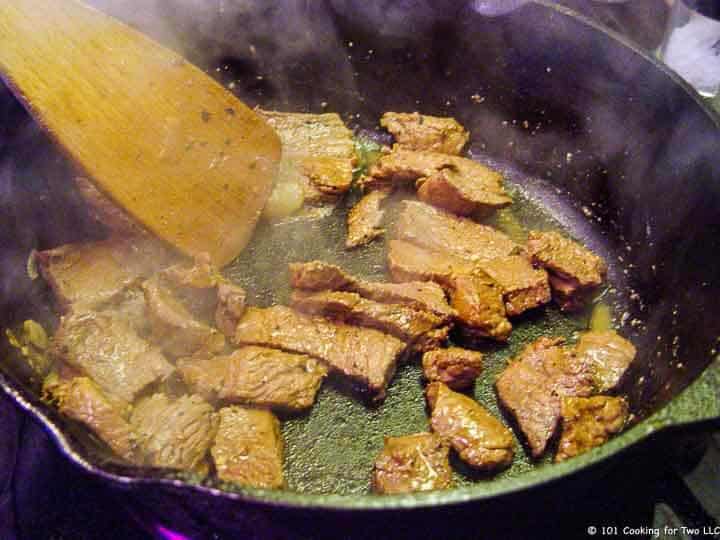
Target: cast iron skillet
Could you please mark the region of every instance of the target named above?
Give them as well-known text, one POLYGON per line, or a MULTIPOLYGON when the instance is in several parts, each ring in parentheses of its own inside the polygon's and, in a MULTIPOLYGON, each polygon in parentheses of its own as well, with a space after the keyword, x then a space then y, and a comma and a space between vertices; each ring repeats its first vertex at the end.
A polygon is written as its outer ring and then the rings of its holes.
MULTIPOLYGON (((337 111, 363 135, 381 137, 374 129, 382 111, 414 110, 457 117, 472 133, 471 156, 503 169, 517 198, 517 213, 538 227, 560 227, 608 258, 612 288, 605 298, 621 317, 620 330, 637 344, 641 362, 627 391, 636 415, 636 425, 603 447, 559 465, 529 463, 521 450, 513 468, 493 478, 474 475, 459 464, 458 488, 447 491, 382 498, 366 494, 371 465, 385 435, 397 435, 427 429, 418 367, 403 367, 390 387, 388 401, 377 410, 365 407, 347 393, 326 385, 312 413, 285 422, 288 477, 292 491, 222 490, 165 471, 128 469, 117 465, 83 430, 68 425, 40 401, 7 361, 0 372, 0 385, 16 402, 44 426, 68 458, 103 481, 126 490, 176 500, 200 508, 243 501, 294 508, 371 509, 411 508, 484 500, 553 481, 602 461, 662 428, 720 417, 720 371, 714 361, 720 328, 720 135, 717 119, 687 86, 657 62, 579 16, 547 3, 533 2, 491 17, 479 11, 485 2, 456 3, 435 9, 418 2, 400 18, 393 10, 340 1, 308 4, 301 10, 257 4, 238 14, 212 16, 187 26, 181 51, 228 83, 248 102, 288 111, 337 111)), ((28 251, 97 236, 67 184, 72 168, 57 155, 7 92, 3 97, 2 186, 3 326, 28 318, 49 319, 46 290, 26 278, 24 266, 28 251)), ((227 270, 228 276, 247 286, 255 303, 266 304, 287 298, 286 260, 333 259, 360 276, 382 278, 382 243, 350 256, 335 248, 342 243, 341 210, 324 221, 260 228, 257 243, 227 270)), ((564 319, 552 307, 519 320, 508 348, 487 348, 488 366, 475 397, 497 412, 491 384, 507 358, 536 335, 571 334, 585 325, 585 318, 564 319)), ((173 11, 167 14, 170 26, 184 27, 173 11)), ((165 30, 149 26, 145 30, 163 37, 165 30)))

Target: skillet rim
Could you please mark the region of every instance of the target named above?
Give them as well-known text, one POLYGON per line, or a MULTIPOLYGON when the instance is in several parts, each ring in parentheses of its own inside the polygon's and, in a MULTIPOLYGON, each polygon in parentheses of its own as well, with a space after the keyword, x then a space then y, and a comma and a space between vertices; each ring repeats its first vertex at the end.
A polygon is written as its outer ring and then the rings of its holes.
MULTIPOLYGON (((720 354, 708 362, 708 366, 692 381, 659 410, 602 446, 566 462, 544 465, 518 476, 460 487, 451 490, 399 495, 350 495, 302 493, 283 490, 267 490, 248 488, 237 491, 229 491, 164 476, 152 476, 153 470, 136 468, 133 475, 112 472, 92 463, 78 451, 65 433, 45 411, 46 406, 24 389, 18 387, 0 370, 0 388, 22 409, 38 422, 69 461, 85 472, 126 491, 144 486, 166 488, 178 491, 190 491, 204 496, 232 501, 283 508, 352 511, 410 510, 483 501, 552 483, 586 470, 616 456, 636 443, 668 427, 720 419, 720 354)), ((576 20, 614 40, 660 70, 685 92, 713 122, 716 128, 720 128, 720 115, 687 83, 664 63, 619 33, 567 7, 558 5, 549 0, 531 0, 528 4, 539 5, 576 20)))

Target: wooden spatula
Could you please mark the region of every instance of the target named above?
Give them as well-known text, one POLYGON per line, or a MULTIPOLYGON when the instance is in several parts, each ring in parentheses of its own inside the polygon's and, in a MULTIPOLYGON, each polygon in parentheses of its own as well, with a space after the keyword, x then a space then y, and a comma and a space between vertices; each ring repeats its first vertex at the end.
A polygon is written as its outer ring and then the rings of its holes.
POLYGON ((261 118, 211 78, 177 54, 118 21, 74 0, 1 0, 0 5, 0 69, 3 78, 35 118, 103 192, 149 230, 188 255, 207 252, 220 267, 234 258, 247 244, 271 190, 280 155, 280 141, 275 133, 261 118))

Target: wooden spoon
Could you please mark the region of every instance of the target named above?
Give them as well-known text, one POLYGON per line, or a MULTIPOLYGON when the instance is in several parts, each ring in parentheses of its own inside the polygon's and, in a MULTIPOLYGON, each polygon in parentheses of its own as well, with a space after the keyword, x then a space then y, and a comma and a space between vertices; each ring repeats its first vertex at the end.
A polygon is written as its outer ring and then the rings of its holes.
POLYGON ((114 19, 74 0, 1 0, 0 11, 0 75, 35 118, 106 196, 123 208, 143 226, 188 255, 208 252, 216 265, 223 266, 235 257, 247 244, 270 192, 281 153, 279 137, 260 117, 203 72, 172 51, 114 19))

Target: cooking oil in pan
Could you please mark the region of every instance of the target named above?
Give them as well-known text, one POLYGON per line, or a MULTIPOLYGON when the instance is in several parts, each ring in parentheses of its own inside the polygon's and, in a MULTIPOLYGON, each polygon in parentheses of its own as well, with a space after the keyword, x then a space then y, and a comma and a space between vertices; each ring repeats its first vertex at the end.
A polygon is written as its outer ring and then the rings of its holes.
MULTIPOLYGON (((382 448, 384 436, 399 436, 429 430, 421 367, 416 362, 400 366, 388 390, 385 402, 378 406, 370 406, 330 380, 322 388, 315 406, 305 414, 284 419, 283 430, 286 443, 286 473, 289 489, 302 492, 355 494, 368 492, 374 459, 382 448)), ((229 277, 247 288, 250 304, 265 306, 288 303, 290 292, 287 268, 289 262, 320 260, 336 264, 357 277, 372 280, 387 280, 385 260, 385 240, 379 239, 365 247, 351 251, 344 250, 346 213, 355 198, 349 197, 347 202, 320 219, 297 219, 275 224, 265 223, 258 228, 254 241, 226 272, 229 277)), ((541 336, 563 336, 572 340, 574 334, 587 328, 590 311, 568 317, 551 304, 513 319, 513 331, 507 344, 501 345, 488 342, 477 348, 485 354, 485 368, 474 389, 473 396, 494 414, 510 424, 510 418, 499 409, 493 386, 495 380, 510 358, 519 352, 523 346, 541 336)), ((551 204, 553 214, 545 207, 546 195, 541 181, 532 181, 509 174, 510 181, 507 186, 515 201, 511 208, 500 211, 485 222, 502 230, 517 242, 524 243, 528 229, 560 230, 587 243, 586 232, 573 230, 570 215, 558 215, 558 204, 551 204), (532 184, 533 190, 524 190, 532 184)), ((513 467, 493 476, 478 474, 453 457, 456 486, 521 474, 538 465, 530 461, 519 439, 513 467)), ((387 213, 388 237, 391 233, 398 204, 391 204, 387 213)))

